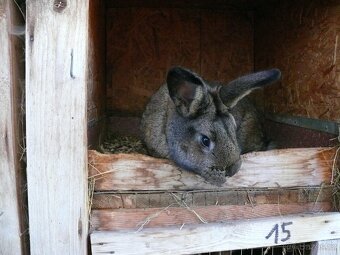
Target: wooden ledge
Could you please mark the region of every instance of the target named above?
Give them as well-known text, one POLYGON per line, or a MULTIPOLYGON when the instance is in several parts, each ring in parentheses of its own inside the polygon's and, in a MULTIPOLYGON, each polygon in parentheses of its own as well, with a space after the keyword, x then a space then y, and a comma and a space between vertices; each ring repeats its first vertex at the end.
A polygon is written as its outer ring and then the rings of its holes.
POLYGON ((231 221, 224 223, 214 223, 195 225, 185 225, 180 227, 155 228, 143 229, 140 231, 109 231, 95 232, 91 234, 91 240, 92 254, 167 254, 190 254, 228 250, 246 249, 251 248, 272 246, 332 239, 340 238, 340 213, 324 213, 322 214, 303 214, 274 217, 241 221, 231 221))
POLYGON ((239 205, 213 206, 187 207, 171 207, 139 209, 111 209, 93 210, 91 214, 91 229, 98 231, 113 231, 127 229, 134 231, 143 228, 165 227, 176 226, 179 228, 184 225, 191 224, 199 224, 210 223, 227 222, 231 220, 242 220, 246 221, 250 219, 288 215, 288 214, 329 212, 332 211, 332 204, 329 202, 317 202, 315 203, 303 203, 281 204, 239 205))
POLYGON ((299 148, 297 149, 287 149, 248 153, 242 156, 243 160, 242 166, 240 170, 237 174, 230 178, 220 187, 207 183, 202 177, 187 171, 185 171, 174 165, 171 161, 164 159, 159 159, 139 154, 102 154, 96 151, 89 150, 89 178, 95 179, 95 191, 102 191, 157 190, 199 190, 250 187, 257 188, 270 188, 312 186, 317 186, 330 183, 332 172, 332 162, 336 151, 329 148, 299 148))

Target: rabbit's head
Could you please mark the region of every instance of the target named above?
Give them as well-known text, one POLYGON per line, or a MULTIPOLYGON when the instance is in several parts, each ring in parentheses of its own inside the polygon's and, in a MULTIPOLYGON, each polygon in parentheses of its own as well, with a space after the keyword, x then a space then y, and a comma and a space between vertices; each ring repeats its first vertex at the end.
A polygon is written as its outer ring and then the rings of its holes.
POLYGON ((170 122, 167 128, 167 139, 170 158, 183 168, 193 171, 202 176, 209 182, 219 185, 225 182, 227 176, 232 176, 237 172, 241 165, 241 161, 240 157, 241 151, 238 144, 236 133, 238 128, 235 120, 230 111, 241 99, 255 89, 262 87, 275 81, 280 78, 280 71, 276 69, 254 73, 239 78, 224 86, 209 84, 194 72, 180 67, 175 67, 168 71, 167 80, 167 84, 170 96, 176 109, 169 118, 170 122))

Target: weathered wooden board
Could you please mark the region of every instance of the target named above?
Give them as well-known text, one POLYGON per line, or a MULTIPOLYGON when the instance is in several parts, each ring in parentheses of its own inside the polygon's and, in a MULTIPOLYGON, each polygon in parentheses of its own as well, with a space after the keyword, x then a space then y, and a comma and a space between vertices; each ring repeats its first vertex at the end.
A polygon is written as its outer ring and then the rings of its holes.
POLYGON ((312 2, 307 0, 299 1, 278 1, 257 10, 255 17, 255 69, 262 69, 275 66, 283 72, 281 85, 265 88, 265 110, 271 112, 275 112, 336 121, 340 121, 340 92, 339 88, 340 74, 340 6, 339 1, 329 0, 312 2))
POLYGON ((142 113, 146 104, 153 93, 165 82, 166 72, 172 65, 182 65, 204 75, 204 79, 227 81, 242 73, 247 73, 253 70, 252 43, 252 18, 248 17, 246 11, 226 10, 217 9, 213 10, 190 8, 128 8, 111 8, 107 10, 107 38, 106 42, 107 52, 107 109, 112 112, 127 113, 138 115, 142 113))
POLYGON ((19 44, 16 42, 17 38, 11 34, 14 27, 16 14, 13 1, 0 1, 0 57, 1 61, 0 68, 0 253, 8 255, 23 254, 22 239, 22 231, 21 226, 24 214, 20 214, 21 210, 19 203, 21 195, 20 188, 21 176, 19 159, 21 150, 20 152, 19 144, 21 144, 19 132, 19 107, 18 95, 20 84, 20 77, 18 68, 20 53, 16 52, 16 48, 19 44))
POLYGON ((226 250, 231 250, 273 246, 278 245, 340 238, 340 213, 323 213, 321 214, 311 214, 291 215, 261 219, 256 219, 245 221, 231 221, 224 223, 215 223, 196 225, 185 225, 181 228, 177 227, 161 228, 150 228, 135 232, 129 231, 109 231, 95 232, 91 234, 91 245, 93 254, 137 254, 188 254, 226 250))
MULTIPOLYGON (((268 187, 272 188, 285 187, 321 185, 323 183, 330 183, 332 172, 332 161, 334 154, 334 150, 323 148, 302 148, 300 149, 288 149, 249 153, 242 156, 243 163, 239 172, 235 175, 227 180, 220 188, 259 187, 268 187)), ((95 151, 89 151, 89 174, 90 178, 95 178, 95 190, 184 190, 215 189, 219 188, 206 182, 199 176, 189 172, 181 170, 168 160, 153 158, 145 155, 137 154, 101 154, 95 151)))
POLYGON ((188 207, 183 203, 182 207, 176 207, 182 205, 176 203, 167 207, 160 208, 138 209, 99 210, 92 210, 90 223, 91 229, 98 231, 111 231, 125 229, 137 230, 140 228, 177 226, 180 227, 186 224, 197 224, 210 223, 227 222, 231 220, 242 220, 246 221, 252 218, 260 218, 292 214, 318 212, 327 212, 332 210, 332 204, 328 202, 306 203, 281 204, 243 205, 214 206, 188 207))
POLYGON ((92 201, 91 209, 109 209, 154 208, 166 207, 175 203, 177 198, 191 207, 215 205, 252 205, 250 206, 265 204, 286 204, 301 203, 332 202, 332 196, 335 189, 331 186, 325 187, 325 185, 320 187, 303 187, 295 189, 280 188, 276 189, 258 189, 248 188, 231 190, 201 191, 192 191, 152 192, 95 192, 92 201))
POLYGON ((27 1, 26 52, 26 110, 27 132, 27 172, 30 244, 31 254, 86 254, 87 248, 88 215, 87 188, 87 173, 86 98, 88 34, 89 1, 80 0, 59 2, 46 0, 42 1, 27 1))

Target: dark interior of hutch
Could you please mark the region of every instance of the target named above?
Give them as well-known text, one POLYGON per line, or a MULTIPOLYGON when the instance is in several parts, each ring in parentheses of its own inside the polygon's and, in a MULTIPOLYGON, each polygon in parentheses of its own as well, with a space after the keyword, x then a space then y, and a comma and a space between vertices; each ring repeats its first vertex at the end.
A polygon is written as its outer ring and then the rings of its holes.
POLYGON ((340 115, 339 85, 340 73, 338 38, 340 27, 339 3, 335 0, 320 1, 246 0, 222 0, 212 1, 206 0, 192 1, 119 0, 115 1, 90 1, 90 35, 89 56, 90 66, 88 84, 88 140, 91 147, 96 148, 107 131, 124 135, 139 135, 138 123, 145 106, 153 93, 164 83, 167 71, 170 67, 178 65, 192 69, 207 80, 227 82, 244 74, 273 67, 281 69, 282 75, 281 81, 252 95, 257 107, 263 110, 268 118, 265 127, 270 137, 276 141, 278 147, 298 147, 327 146, 331 144, 330 140, 334 135, 327 121, 334 122, 339 121, 340 115), (310 126, 316 126, 319 131, 311 131, 310 126), (313 120, 309 126, 304 117, 313 120))

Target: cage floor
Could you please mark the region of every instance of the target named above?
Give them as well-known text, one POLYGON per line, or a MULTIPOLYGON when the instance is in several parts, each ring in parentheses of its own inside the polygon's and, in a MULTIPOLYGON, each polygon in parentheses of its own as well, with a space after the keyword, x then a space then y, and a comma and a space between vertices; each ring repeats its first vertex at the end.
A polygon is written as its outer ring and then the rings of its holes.
POLYGON ((101 152, 106 153, 134 153, 147 154, 147 153, 146 149, 142 143, 142 142, 138 137, 130 135, 121 135, 114 133, 108 133, 100 147, 101 152))

